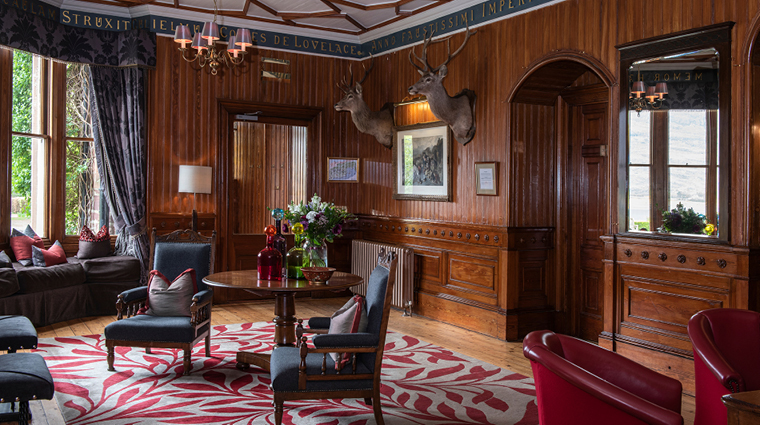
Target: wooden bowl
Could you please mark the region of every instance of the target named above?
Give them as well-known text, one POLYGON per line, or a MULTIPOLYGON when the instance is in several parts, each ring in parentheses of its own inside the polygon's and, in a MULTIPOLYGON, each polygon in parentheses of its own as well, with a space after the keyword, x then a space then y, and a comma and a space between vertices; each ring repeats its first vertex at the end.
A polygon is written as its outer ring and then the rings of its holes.
POLYGON ((329 280, 333 273, 337 269, 329 267, 302 267, 301 270, 305 277, 309 282, 316 283, 324 283, 329 280))

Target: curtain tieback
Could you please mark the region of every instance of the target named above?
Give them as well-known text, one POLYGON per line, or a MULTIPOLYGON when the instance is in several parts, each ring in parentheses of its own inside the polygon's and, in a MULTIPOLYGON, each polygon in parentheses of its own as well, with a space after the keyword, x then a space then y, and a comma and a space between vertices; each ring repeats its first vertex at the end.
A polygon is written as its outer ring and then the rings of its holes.
POLYGON ((131 238, 136 238, 146 233, 146 228, 145 224, 146 220, 144 216, 141 220, 134 224, 126 227, 127 234, 129 234, 131 238))
POLYGON ((144 217, 136 223, 131 225, 128 225, 124 218, 123 214, 120 214, 114 218, 114 225, 117 233, 122 233, 122 230, 127 236, 128 234, 131 238, 135 238, 141 235, 146 233, 146 229, 145 225, 146 219, 144 217))

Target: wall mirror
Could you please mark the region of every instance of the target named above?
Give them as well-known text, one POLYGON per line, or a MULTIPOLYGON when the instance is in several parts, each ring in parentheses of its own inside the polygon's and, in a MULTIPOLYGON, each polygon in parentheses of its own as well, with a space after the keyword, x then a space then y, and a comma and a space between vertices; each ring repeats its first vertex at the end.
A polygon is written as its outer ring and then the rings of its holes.
POLYGON ((621 56, 621 83, 619 179, 619 215, 620 231, 644 235, 651 234, 719 241, 728 239, 730 108, 730 33, 733 22, 708 27, 618 46, 621 56))

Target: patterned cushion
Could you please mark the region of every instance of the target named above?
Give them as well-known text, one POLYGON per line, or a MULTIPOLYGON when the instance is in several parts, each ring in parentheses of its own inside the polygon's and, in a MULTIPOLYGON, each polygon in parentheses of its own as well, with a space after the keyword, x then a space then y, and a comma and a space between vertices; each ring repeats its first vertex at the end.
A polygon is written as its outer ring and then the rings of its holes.
POLYGON ((110 251, 110 236, 107 225, 103 225, 99 232, 96 235, 85 225, 80 233, 79 242, 79 249, 77 253, 77 258, 86 259, 103 257, 109 255, 110 251))
POLYGON ((40 248, 44 248, 44 244, 42 240, 28 224, 23 233, 14 228, 11 233, 10 244, 17 262, 18 262, 25 266, 29 266, 33 264, 32 257, 32 246, 36 246, 40 248))
POLYGON ((150 280, 148 284, 148 298, 146 302, 146 308, 141 310, 142 313, 154 316, 190 316, 190 307, 193 295, 197 292, 197 287, 194 269, 187 269, 174 280, 171 282, 162 274, 155 270, 151 271, 150 280))
POLYGON ((54 244, 48 249, 40 248, 36 246, 32 246, 32 259, 34 267, 48 267, 60 264, 67 264, 66 254, 60 242, 56 240, 54 244))
MULTIPOLYGON (((328 334, 343 334, 350 333, 365 332, 367 327, 367 316, 364 299, 359 295, 355 295, 342 307, 331 316, 330 324, 328 334)), ((335 363, 336 370, 342 368, 350 359, 350 353, 329 353, 335 363)))

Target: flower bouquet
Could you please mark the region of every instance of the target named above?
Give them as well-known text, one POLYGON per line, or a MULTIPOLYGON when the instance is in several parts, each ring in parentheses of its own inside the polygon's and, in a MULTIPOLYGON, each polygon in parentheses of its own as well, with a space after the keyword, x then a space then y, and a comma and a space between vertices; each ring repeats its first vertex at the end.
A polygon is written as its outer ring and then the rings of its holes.
POLYGON ((318 266, 323 267, 327 266, 327 251, 325 243, 334 241, 334 239, 342 236, 343 225, 348 221, 356 218, 344 209, 336 207, 333 203, 322 202, 321 198, 315 194, 308 203, 290 203, 283 217, 288 220, 291 227, 300 234, 300 238, 305 239, 304 246, 304 266, 318 266))

